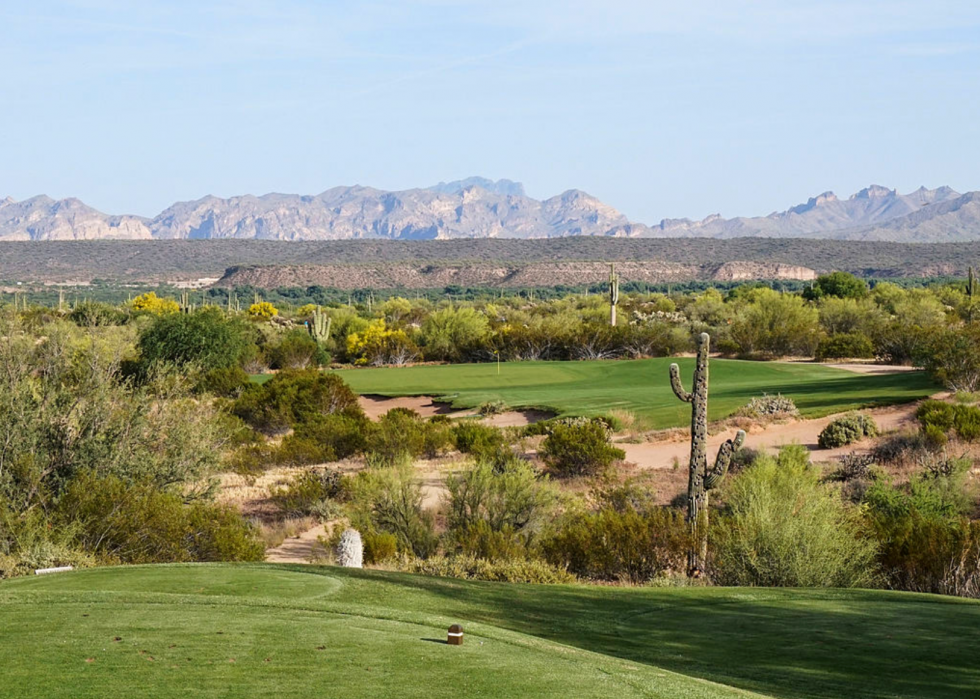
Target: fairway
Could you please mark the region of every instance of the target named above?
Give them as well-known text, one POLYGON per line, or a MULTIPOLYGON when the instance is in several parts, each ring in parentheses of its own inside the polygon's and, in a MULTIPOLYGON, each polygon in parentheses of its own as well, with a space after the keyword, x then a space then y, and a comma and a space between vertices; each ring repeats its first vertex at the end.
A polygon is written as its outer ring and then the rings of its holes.
POLYGON ((741 697, 974 697, 980 680, 973 653, 980 642, 980 603, 953 598, 870 591, 697 588, 675 589, 511 585, 321 567, 254 565, 188 565, 106 568, 0 582, 0 674, 4 699, 115 696, 216 697, 660 697, 671 699, 741 697), (444 645, 446 630, 454 621, 463 624, 467 635, 462 648, 444 645))
MULTIPOLYGON (((669 385, 668 368, 671 362, 678 361, 686 388, 690 389, 694 358, 658 358, 632 361, 526 362, 501 364, 499 376, 496 364, 473 364, 338 370, 338 374, 358 393, 388 396, 427 395, 449 402, 456 408, 474 408, 489 400, 501 400, 511 408, 541 408, 563 415, 599 415, 614 409, 630 410, 645 427, 662 428, 687 425, 691 408, 675 398, 669 385)), ((754 396, 781 393, 794 399, 803 416, 816 417, 872 405, 886 405, 916 400, 936 391, 938 387, 921 371, 871 376, 820 365, 711 359, 709 419, 724 419, 754 396)))

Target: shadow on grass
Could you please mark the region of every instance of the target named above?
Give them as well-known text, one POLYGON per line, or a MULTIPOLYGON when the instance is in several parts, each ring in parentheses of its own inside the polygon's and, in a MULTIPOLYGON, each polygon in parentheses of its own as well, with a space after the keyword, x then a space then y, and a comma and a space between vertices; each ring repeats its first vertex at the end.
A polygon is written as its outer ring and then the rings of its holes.
POLYGON ((486 623, 597 652, 779 697, 916 697, 934 699, 980 696, 980 669, 976 662, 976 649, 980 646, 980 604, 949 598, 868 591, 704 588, 644 589, 508 585, 493 583, 465 583, 446 579, 384 574, 389 583, 437 596, 441 601, 431 612, 486 623))

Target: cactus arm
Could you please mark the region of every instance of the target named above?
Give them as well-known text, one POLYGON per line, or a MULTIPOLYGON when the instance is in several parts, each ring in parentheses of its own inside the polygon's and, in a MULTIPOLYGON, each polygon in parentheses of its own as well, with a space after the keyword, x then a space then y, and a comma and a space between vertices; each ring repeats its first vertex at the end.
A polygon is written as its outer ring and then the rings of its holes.
POLYGON ((684 390, 680 376, 679 367, 676 363, 672 363, 669 368, 671 385, 674 393, 682 402, 692 402, 693 397, 692 394, 684 390))
POLYGON ((743 444, 745 437, 745 431, 739 430, 734 439, 727 440, 721 445, 713 468, 706 473, 704 480, 704 486, 707 491, 715 488, 721 483, 728 471, 733 455, 743 444))

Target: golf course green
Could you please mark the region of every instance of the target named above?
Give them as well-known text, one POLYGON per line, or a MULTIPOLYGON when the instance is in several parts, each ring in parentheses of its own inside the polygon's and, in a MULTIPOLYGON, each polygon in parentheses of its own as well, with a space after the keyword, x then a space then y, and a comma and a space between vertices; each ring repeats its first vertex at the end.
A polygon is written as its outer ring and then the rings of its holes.
MULTIPOLYGON (((693 358, 660 358, 630 361, 536 362, 502 363, 499 368, 493 363, 337 370, 357 393, 387 396, 426 395, 451 403, 454 408, 474 408, 490 400, 501 400, 510 408, 540 408, 562 415, 599 415, 614 409, 630 411, 644 427, 657 429, 685 425, 690 419, 690 407, 675 399, 669 384, 668 367, 674 361, 680 364, 685 385, 690 386, 694 363, 693 358)), ((822 365, 712 359, 710 366, 710 420, 724 419, 754 396, 779 393, 791 397, 805 417, 818 417, 857 408, 909 402, 926 396, 939 389, 923 371, 879 375, 861 374, 822 365)))
POLYGON ((474 582, 391 573, 308 566, 198 564, 94 569, 0 582, 0 693, 4 699, 118 697, 429 697, 660 697, 674 699, 729 697, 918 697, 934 699, 978 696, 980 672, 974 656, 980 641, 980 603, 961 599, 879 591, 703 588, 626 588, 582 586, 539 586, 474 582), (446 646, 446 630, 452 622, 465 626, 464 646, 446 646))

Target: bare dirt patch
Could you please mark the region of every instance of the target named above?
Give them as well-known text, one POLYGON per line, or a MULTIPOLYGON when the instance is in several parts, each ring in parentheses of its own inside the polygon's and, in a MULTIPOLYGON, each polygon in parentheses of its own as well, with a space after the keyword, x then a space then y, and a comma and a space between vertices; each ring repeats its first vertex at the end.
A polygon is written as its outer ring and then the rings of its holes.
MULTIPOLYGON (((462 418, 479 417, 474 410, 454 410, 449 404, 435 401, 432 397, 420 396, 389 397, 373 395, 363 395, 359 397, 359 402, 366 415, 373 420, 377 420, 392 408, 404 408, 413 410, 421 416, 426 418, 438 415, 445 415, 451 418, 462 418)), ((506 427, 525 426, 554 417, 554 413, 533 409, 524 409, 503 412, 499 414, 480 418, 481 422, 497 427, 506 427)))
POLYGON ((404 408, 413 410, 423 417, 431 417, 437 415, 461 416, 472 414, 466 411, 453 410, 448 403, 435 402, 430 396, 415 396, 389 397, 373 395, 360 395, 359 402, 366 415, 372 420, 376 420, 393 408, 404 408))
MULTIPOLYGON (((747 434, 744 446, 755 450, 770 449, 796 443, 806 446, 812 453, 813 461, 826 461, 834 459, 842 454, 870 449, 872 440, 849 445, 839 449, 821 450, 817 443, 819 434, 836 416, 827 417, 769 425, 747 434)), ((637 444, 621 443, 616 444, 626 452, 626 461, 633 463, 641 470, 670 469, 677 463, 686 466, 690 448, 687 439, 641 443, 637 444)), ((874 418, 882 432, 894 431, 913 421, 917 403, 865 411, 874 418)), ((709 453, 715 452, 724 441, 734 437, 736 429, 732 428, 709 437, 708 444, 709 453)), ((937 394, 936 398, 943 397, 947 394, 937 394)))

